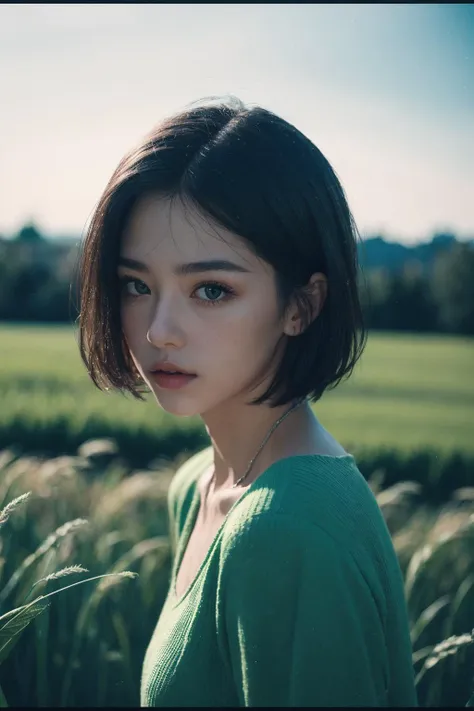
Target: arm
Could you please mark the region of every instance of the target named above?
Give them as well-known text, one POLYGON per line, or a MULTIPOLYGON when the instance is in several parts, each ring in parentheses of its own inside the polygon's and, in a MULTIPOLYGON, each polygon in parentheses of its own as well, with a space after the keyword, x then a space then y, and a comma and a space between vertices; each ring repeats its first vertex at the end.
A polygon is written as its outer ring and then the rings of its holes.
POLYGON ((381 612, 354 558, 323 530, 313 524, 301 522, 284 514, 253 520, 246 530, 229 541, 224 552, 220 588, 222 642, 241 706, 386 706, 387 670, 388 665, 381 612))

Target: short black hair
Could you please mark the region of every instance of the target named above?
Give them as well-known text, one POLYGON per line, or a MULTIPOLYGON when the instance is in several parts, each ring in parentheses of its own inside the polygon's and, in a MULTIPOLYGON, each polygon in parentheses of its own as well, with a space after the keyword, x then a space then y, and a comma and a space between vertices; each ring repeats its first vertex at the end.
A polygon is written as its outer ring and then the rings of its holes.
POLYGON ((145 384, 134 364, 122 331, 117 267, 123 230, 138 199, 152 193, 172 200, 178 198, 242 239, 256 255, 274 267, 279 308, 284 314, 292 296, 301 308, 305 326, 298 336, 289 337, 272 381, 266 392, 249 404, 267 403, 274 408, 304 397, 316 402, 326 389, 331 389, 350 375, 368 340, 358 290, 357 229, 338 176, 320 150, 297 128, 265 108, 247 105, 234 96, 206 98, 187 106, 184 110, 164 120, 120 161, 94 211, 82 245, 79 268, 80 307, 79 320, 79 351, 94 384, 101 390, 116 389, 142 400, 139 388, 145 384), (327 276, 327 293, 322 310, 313 321, 305 287, 315 271, 327 276))

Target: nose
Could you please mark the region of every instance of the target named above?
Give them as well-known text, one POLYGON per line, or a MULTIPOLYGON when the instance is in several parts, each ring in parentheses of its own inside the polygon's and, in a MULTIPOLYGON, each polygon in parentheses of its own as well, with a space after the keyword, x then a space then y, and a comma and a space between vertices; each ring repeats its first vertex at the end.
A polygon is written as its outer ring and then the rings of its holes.
POLYGON ((184 344, 184 336, 182 330, 178 325, 176 306, 172 312, 170 306, 161 302, 154 311, 152 321, 147 331, 147 341, 156 348, 161 349, 169 346, 180 347, 184 344))

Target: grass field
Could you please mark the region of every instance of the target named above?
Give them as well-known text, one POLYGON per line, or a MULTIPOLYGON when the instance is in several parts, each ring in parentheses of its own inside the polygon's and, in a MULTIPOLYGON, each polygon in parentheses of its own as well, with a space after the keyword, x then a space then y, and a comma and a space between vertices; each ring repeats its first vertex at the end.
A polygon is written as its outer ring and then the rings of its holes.
MULTIPOLYGON (((313 408, 322 423, 347 449, 369 447, 396 447, 405 451, 427 446, 443 450, 474 452, 474 379, 472 371, 474 360, 474 339, 411 334, 379 333, 370 334, 366 349, 351 378, 323 397, 313 408)), ((164 427, 187 427, 200 422, 199 418, 177 418, 164 413, 151 395, 142 403, 117 393, 101 393, 90 381, 79 355, 76 330, 67 326, 32 326, 0 324, 1 361, 0 378, 0 429, 13 419, 27 420, 41 428, 60 418, 65 418, 73 429, 91 417, 115 423, 127 423, 131 429, 144 427, 152 432, 164 427)))
MULTIPOLYGON (((90 476, 78 457, 41 462, 32 457, 16 458, 8 452, 0 452, 0 511, 10 506, 9 521, 2 520, 0 567, 0 616, 27 603, 34 596, 61 590, 46 610, 31 623, 0 665, 0 706, 21 707, 133 707, 139 705, 139 686, 143 657, 169 587, 172 557, 168 537, 167 492, 176 464, 131 471, 119 461, 90 476), (118 585, 87 582, 85 578, 126 572, 139 575, 118 585), (82 565, 85 573, 73 569, 82 565)), ((434 507, 419 496, 411 486, 418 480, 415 466, 406 478, 380 489, 376 478, 371 483, 390 532, 404 579, 419 707, 461 707, 474 705, 473 684, 474 654, 473 612, 474 606, 474 490, 469 481, 461 483, 463 495, 434 507)), ((352 377, 314 406, 320 420, 346 447, 429 448, 473 452, 474 386, 472 375, 474 340, 374 333, 352 377)), ((0 431, 17 418, 45 431, 61 417, 79 432, 89 418, 104 419, 131 430, 188 427, 200 418, 180 419, 165 415, 150 394, 146 403, 98 391, 91 383, 80 358, 74 331, 67 327, 0 326, 0 431)), ((4 642, 12 632, 4 622, 4 642)))

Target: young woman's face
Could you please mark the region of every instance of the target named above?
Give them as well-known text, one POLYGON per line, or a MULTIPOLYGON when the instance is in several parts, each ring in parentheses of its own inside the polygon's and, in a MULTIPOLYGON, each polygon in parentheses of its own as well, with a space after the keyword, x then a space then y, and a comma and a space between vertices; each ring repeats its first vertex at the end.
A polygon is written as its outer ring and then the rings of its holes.
POLYGON ((224 229, 210 224, 189 207, 185 209, 179 200, 173 201, 147 196, 138 203, 131 216, 122 239, 120 257, 141 261, 147 268, 143 271, 120 265, 117 271, 122 282, 121 307, 122 328, 134 364, 162 407, 172 413, 189 416, 205 412, 225 402, 246 402, 260 394, 271 381, 276 365, 269 370, 270 363, 276 352, 280 355, 285 341, 282 321, 279 317, 274 272, 271 266, 257 258, 238 237, 224 229), (198 376, 179 389, 166 389, 159 386, 150 373, 155 362, 166 360, 198 376), (240 267, 243 271, 217 270, 190 273, 175 273, 179 266, 205 260, 226 260, 240 267), (265 375, 257 391, 249 388, 265 375))

